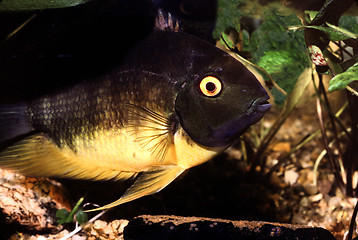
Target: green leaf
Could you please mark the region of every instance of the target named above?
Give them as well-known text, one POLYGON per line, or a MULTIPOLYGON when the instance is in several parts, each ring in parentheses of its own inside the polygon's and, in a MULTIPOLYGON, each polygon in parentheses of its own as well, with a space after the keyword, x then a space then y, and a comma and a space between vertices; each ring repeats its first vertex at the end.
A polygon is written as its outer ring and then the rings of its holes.
POLYGON ((354 38, 358 37, 358 35, 350 32, 349 31, 336 26, 328 23, 325 24, 329 25, 327 27, 323 26, 303 26, 306 28, 311 28, 319 30, 325 32, 328 36, 331 41, 340 41, 352 38, 354 38))
POLYGON ((339 27, 340 27, 349 31, 353 33, 358 34, 358 16, 353 16, 343 15, 339 20, 339 27))
POLYGON ((347 87, 351 82, 356 81, 358 80, 358 63, 355 63, 354 65, 349 68, 344 72, 335 76, 335 77, 330 80, 328 90, 331 91, 343 89, 347 87))
POLYGON ((86 213, 85 214, 81 208, 76 214, 76 220, 77 220, 79 224, 83 224, 87 222, 88 222, 88 215, 86 213))
POLYGON ((64 209, 58 209, 56 212, 56 214, 57 222, 61 225, 65 223, 69 223, 73 221, 72 220, 70 217, 70 212, 68 210, 64 209))
MULTIPOLYGON (((79 199, 79 200, 76 204, 74 208, 73 208, 71 212, 70 212, 65 209, 61 209, 57 210, 56 215, 57 219, 58 217, 57 221, 59 224, 70 223, 74 220, 74 215, 78 213, 79 211, 83 211, 82 210, 80 207, 84 199, 83 197, 79 199)), ((81 219, 81 217, 83 218, 85 216, 80 216, 81 219)))
POLYGON ((90 1, 92 0, 0 0, 0 11, 6 12, 17 11, 29 11, 46 9, 61 8, 65 8, 74 6, 85 3, 90 1))
POLYGON ((319 12, 318 11, 314 11, 306 10, 305 13, 308 14, 309 20, 310 21, 312 21, 316 16, 319 12))
POLYGON ((331 28, 338 32, 340 32, 342 34, 352 38, 357 38, 358 36, 358 35, 351 32, 347 30, 336 26, 327 22, 326 24, 331 28))

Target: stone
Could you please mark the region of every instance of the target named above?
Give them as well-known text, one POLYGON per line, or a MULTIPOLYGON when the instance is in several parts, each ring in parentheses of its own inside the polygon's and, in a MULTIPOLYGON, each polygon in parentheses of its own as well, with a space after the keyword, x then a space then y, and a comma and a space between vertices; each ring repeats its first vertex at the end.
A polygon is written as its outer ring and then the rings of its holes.
MULTIPOLYGON (((0 169, 0 208, 5 221, 1 224, 8 224, 14 226, 17 224, 29 230, 42 231, 48 231, 48 232, 60 230, 63 227, 58 225, 55 215, 57 209, 66 207, 69 205, 68 201, 62 202, 56 201, 49 189, 55 189, 60 194, 64 195, 64 191, 60 186, 54 185, 53 181, 42 178, 37 179, 31 178, 27 178, 21 175, 6 170, 0 169)), ((9 234, 0 232, 0 237, 2 240, 3 234, 9 234)), ((10 233, 10 228, 6 230, 10 233)))
POLYGON ((284 174, 284 178, 285 182, 291 185, 294 185, 296 183, 299 176, 299 175, 296 170, 286 170, 284 174))
POLYGON ((308 184, 304 186, 304 188, 305 192, 309 195, 316 195, 318 192, 318 190, 316 186, 311 184, 308 184))

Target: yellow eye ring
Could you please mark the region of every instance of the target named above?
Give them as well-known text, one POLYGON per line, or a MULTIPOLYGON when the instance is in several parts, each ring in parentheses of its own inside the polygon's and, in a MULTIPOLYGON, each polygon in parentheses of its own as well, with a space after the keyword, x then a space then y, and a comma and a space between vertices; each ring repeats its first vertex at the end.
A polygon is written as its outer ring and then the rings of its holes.
POLYGON ((209 97, 214 97, 218 95, 221 91, 222 89, 222 85, 221 81, 217 78, 213 76, 205 76, 200 82, 199 87, 202 94, 209 97))

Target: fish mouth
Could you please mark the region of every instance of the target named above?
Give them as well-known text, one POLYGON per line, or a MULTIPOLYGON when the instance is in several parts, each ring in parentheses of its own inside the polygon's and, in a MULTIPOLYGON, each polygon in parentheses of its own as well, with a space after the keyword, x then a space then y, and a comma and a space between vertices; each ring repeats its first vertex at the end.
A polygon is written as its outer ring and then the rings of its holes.
POLYGON ((271 107, 271 104, 267 101, 269 100, 269 96, 267 95, 264 96, 259 98, 253 101, 250 106, 249 106, 247 111, 247 115, 249 115, 252 120, 252 121, 256 121, 254 123, 258 122, 271 107), (257 121, 254 120, 258 119, 257 120, 257 121))

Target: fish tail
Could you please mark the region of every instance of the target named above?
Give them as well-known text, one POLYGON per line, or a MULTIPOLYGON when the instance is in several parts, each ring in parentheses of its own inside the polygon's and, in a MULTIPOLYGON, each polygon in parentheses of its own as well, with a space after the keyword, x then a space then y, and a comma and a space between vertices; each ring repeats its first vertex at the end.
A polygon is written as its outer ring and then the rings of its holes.
POLYGON ((26 103, 17 103, 19 104, 0 105, 0 142, 5 142, 26 134, 30 133, 33 129, 30 124, 28 120, 27 113, 27 107, 26 103))

